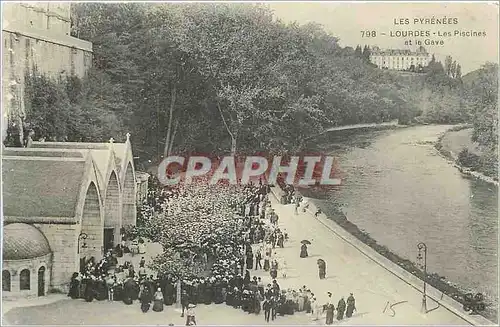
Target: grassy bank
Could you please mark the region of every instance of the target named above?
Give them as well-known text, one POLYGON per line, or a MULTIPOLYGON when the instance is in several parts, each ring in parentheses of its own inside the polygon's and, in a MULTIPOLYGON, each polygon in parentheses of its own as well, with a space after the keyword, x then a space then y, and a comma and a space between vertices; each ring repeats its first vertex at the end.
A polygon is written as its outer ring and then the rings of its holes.
MULTIPOLYGON (((422 280, 426 280, 428 284, 454 299, 460 303, 464 304, 464 298, 466 293, 471 293, 471 291, 465 289, 446 280, 445 277, 441 276, 436 273, 431 273, 427 272, 427 276, 425 276, 423 271, 414 263, 407 259, 403 258, 386 247, 380 244, 367 233, 359 229, 356 224, 349 221, 345 215, 340 209, 336 209, 332 212, 330 207, 328 211, 329 212, 328 217, 338 224, 341 227, 354 236, 359 240, 407 271, 422 280)), ((497 321, 497 310, 487 303, 486 310, 480 314, 491 321, 497 321)), ((323 211, 320 201, 314 201, 316 206, 323 211)), ((304 195, 309 197, 311 195, 304 195)))
POLYGON ((471 140, 472 131, 471 127, 467 125, 453 127, 441 135, 435 145, 435 147, 441 155, 454 162, 456 166, 463 174, 477 178, 484 181, 498 185, 498 176, 497 168, 498 162, 495 157, 495 154, 485 152, 475 143, 471 140))

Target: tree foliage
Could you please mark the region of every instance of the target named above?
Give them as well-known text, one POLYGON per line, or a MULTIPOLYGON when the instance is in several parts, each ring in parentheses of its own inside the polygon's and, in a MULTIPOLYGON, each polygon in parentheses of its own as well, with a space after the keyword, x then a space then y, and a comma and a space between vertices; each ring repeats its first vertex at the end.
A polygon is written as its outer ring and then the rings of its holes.
POLYGON ((470 85, 467 90, 467 96, 474 109, 474 116, 473 123, 474 129, 473 136, 473 140, 479 143, 483 147, 495 152, 498 145, 498 64, 490 63, 486 63, 478 72, 477 77, 470 85))
POLYGON ((179 152, 188 151, 243 152, 261 150, 280 152, 294 151, 301 148, 304 139, 312 133, 319 133, 327 127, 343 124, 390 120, 399 117, 401 111, 409 111, 399 88, 388 74, 376 69, 366 60, 370 56, 368 47, 357 57, 353 52, 338 46, 338 39, 328 34, 320 26, 289 24, 274 19, 271 11, 261 5, 231 4, 157 4, 153 5, 133 4, 106 4, 85 3, 75 5, 75 33, 94 43, 95 67, 107 75, 113 83, 119 84, 120 93, 127 104, 126 114, 122 115, 124 123, 132 132, 136 148, 150 155, 161 155, 170 150, 179 152))
POLYGON ((124 110, 116 94, 116 85, 110 82, 107 76, 96 70, 91 70, 86 77, 82 80, 74 76, 55 80, 41 74, 35 69, 26 76, 26 85, 25 98, 27 115, 25 121, 27 128, 35 131, 35 137, 53 141, 79 141, 94 142, 106 140, 116 135, 123 129, 118 115, 124 110))

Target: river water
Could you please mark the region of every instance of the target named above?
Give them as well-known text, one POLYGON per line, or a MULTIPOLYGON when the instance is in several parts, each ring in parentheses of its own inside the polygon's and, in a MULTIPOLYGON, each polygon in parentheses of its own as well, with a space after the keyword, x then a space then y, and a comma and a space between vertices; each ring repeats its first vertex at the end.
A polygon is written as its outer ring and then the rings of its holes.
POLYGON ((428 248, 427 261, 428 271, 437 273, 452 282, 469 289, 482 292, 490 299, 498 299, 498 190, 494 185, 466 178, 434 149, 433 142, 450 126, 420 126, 408 128, 365 133, 361 135, 350 135, 340 148, 332 153, 338 158, 344 185, 328 193, 325 200, 319 201, 318 205, 328 214, 332 207, 340 205, 349 220, 368 233, 380 244, 384 245, 401 256, 416 262, 418 242, 425 242, 428 248))

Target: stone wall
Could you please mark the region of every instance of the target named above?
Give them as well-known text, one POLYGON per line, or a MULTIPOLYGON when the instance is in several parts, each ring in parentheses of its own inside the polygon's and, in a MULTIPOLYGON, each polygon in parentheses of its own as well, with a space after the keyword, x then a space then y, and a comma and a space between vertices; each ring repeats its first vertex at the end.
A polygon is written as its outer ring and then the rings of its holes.
POLYGON ((104 210, 104 228, 113 228, 113 245, 120 244, 121 241, 120 230, 122 226, 121 221, 121 203, 119 186, 116 174, 112 173, 107 187, 104 202, 105 209, 104 210))
POLYGON ((136 183, 134 179, 133 169, 131 165, 128 165, 124 179, 123 191, 122 202, 123 200, 122 215, 122 226, 136 225, 137 206, 135 189, 136 183))
POLYGON ((49 242, 52 252, 52 268, 51 277, 46 279, 51 283, 50 285, 51 289, 56 289, 66 291, 71 277, 74 272, 78 272, 79 264, 77 253, 78 225, 60 224, 38 224, 34 225, 41 230, 49 242))
POLYGON ((44 278, 44 294, 47 294, 49 287, 51 268, 51 258, 52 254, 48 254, 38 258, 22 260, 4 260, 2 269, 8 271, 10 275, 10 291, 4 291, 1 297, 8 298, 34 297, 38 296, 38 272, 41 267, 45 267, 44 278), (27 269, 30 271, 30 288, 27 290, 20 290, 20 277, 21 271, 27 269))

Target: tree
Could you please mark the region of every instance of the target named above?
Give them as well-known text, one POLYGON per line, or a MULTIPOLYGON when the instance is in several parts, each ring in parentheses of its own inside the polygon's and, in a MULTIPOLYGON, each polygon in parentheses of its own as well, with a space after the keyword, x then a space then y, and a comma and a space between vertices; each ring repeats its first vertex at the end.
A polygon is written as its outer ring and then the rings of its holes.
MULTIPOLYGON (((272 12, 261 6, 250 5, 200 4, 179 5, 175 4, 148 5, 140 4, 86 4, 75 4, 74 26, 82 37, 94 42, 94 67, 102 76, 105 105, 134 136, 132 140, 137 153, 142 157, 167 155, 173 152, 201 151, 218 153, 259 151, 292 152, 304 146, 303 140, 313 133, 321 133, 327 126, 364 122, 377 122, 399 117, 406 109, 410 118, 416 110, 406 101, 411 101, 406 81, 373 67, 369 62, 369 47, 341 48, 337 39, 315 24, 300 25, 293 23, 287 24, 273 18, 272 12), (117 105, 113 107, 113 97, 117 105)), ((428 81, 438 85, 446 85, 442 64, 433 62, 428 81)))
POLYGON ((125 136, 125 132, 117 114, 123 111, 124 104, 119 97, 120 90, 109 80, 108 76, 92 68, 86 77, 82 80, 75 76, 71 76, 66 78, 52 79, 44 75, 40 75, 35 68, 31 73, 26 76, 26 87, 25 92, 27 111, 26 121, 28 129, 34 130, 36 138, 45 138, 49 140, 68 141, 100 142, 105 141, 112 137, 125 136))
POLYGON ((361 58, 362 56, 362 50, 360 45, 359 45, 355 48, 354 55, 357 57, 361 58))
POLYGON ((457 65, 456 61, 453 61, 450 68, 450 77, 452 78, 456 78, 456 71, 457 65))
POLYGON ((451 71, 452 63, 453 61, 451 56, 446 56, 445 60, 444 69, 446 76, 451 76, 451 71))
POLYGON ((498 114, 497 110, 498 106, 498 64, 494 63, 487 63, 479 70, 476 82, 472 84, 468 90, 468 94, 473 106, 476 110, 473 121, 474 130, 472 136, 473 140, 477 142, 482 146, 494 152, 498 144, 498 114))
POLYGON ((456 77, 457 79, 461 79, 462 78, 461 65, 459 64, 457 64, 456 69, 456 77))
POLYGON ((370 59, 371 51, 369 47, 370 46, 365 45, 364 50, 363 48, 362 56, 366 62, 370 62, 370 59))

